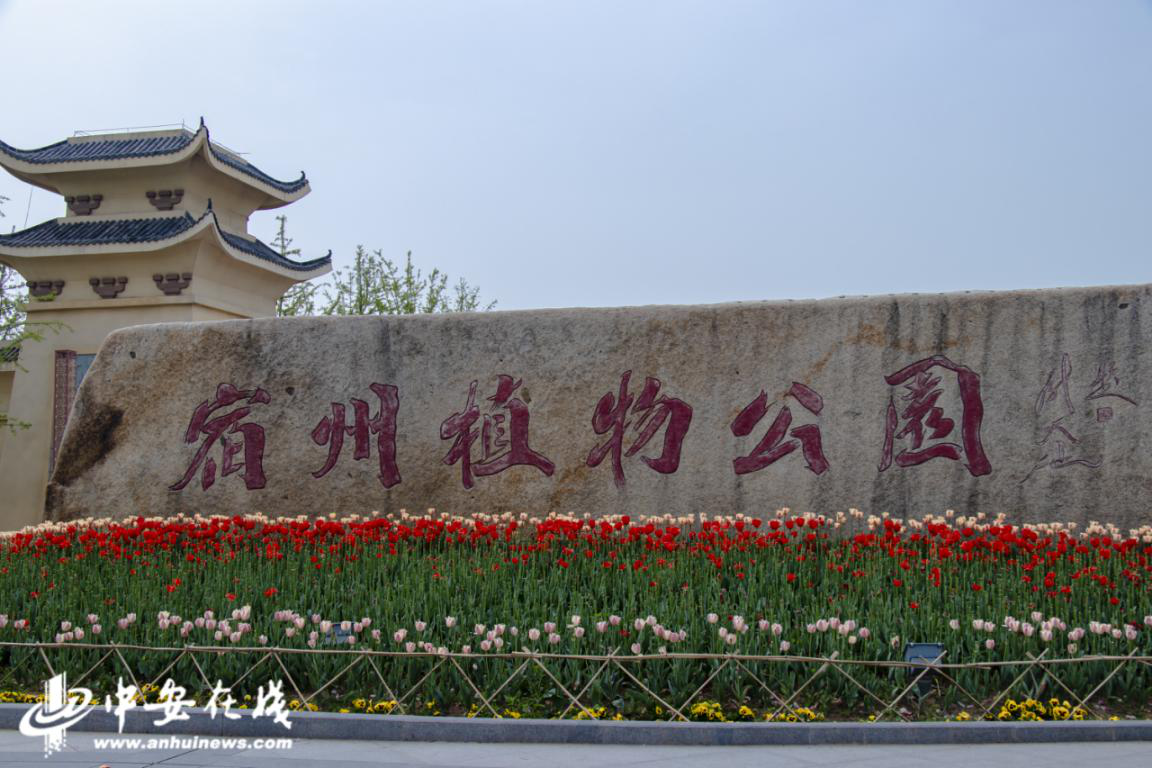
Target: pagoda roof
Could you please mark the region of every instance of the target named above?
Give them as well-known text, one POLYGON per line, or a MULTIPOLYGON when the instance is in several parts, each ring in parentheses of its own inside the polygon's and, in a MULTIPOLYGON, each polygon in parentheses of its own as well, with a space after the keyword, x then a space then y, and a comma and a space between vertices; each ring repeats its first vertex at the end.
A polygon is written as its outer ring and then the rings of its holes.
POLYGON ((54 219, 31 228, 0 236, 0 255, 35 256, 35 249, 59 251, 74 248, 108 247, 111 251, 149 251, 169 247, 206 232, 215 235, 222 248, 240 260, 250 262, 255 259, 305 279, 327 272, 331 265, 331 254, 310 261, 298 262, 287 258, 258 239, 226 231, 222 228, 216 215, 210 208, 197 219, 186 212, 182 215, 125 219, 96 219, 72 217, 54 219))
POLYGON ((44 176, 54 173, 125 167, 158 166, 175 163, 199 153, 217 170, 242 182, 266 192, 278 202, 263 207, 276 207, 303 197, 311 189, 303 171, 298 179, 287 181, 276 179, 240 156, 211 141, 207 125, 202 121, 195 132, 184 129, 146 134, 111 134, 72 138, 35 149, 19 149, 0 140, 0 165, 24 180, 55 191, 44 176))

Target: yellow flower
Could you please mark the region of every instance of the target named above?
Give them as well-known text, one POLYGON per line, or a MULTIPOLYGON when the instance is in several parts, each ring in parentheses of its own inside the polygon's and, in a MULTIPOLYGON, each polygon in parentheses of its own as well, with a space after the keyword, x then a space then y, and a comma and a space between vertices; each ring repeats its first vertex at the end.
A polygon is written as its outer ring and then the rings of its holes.
POLYGON ((955 720, 960 721, 968 721, 971 719, 970 715, 967 711, 963 711, 958 713, 955 720))
POLYGON ((353 708, 360 710, 364 710, 367 706, 367 701, 363 698, 356 698, 352 703, 353 708))

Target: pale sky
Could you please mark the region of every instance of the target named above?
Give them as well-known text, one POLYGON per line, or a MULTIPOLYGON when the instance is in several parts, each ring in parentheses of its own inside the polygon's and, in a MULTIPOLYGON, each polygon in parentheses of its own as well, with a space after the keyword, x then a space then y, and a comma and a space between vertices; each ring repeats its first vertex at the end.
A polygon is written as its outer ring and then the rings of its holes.
MULTIPOLYGON (((39 147, 84 130, 207 120, 214 138, 279 178, 307 170, 314 192, 283 211, 306 258, 331 250, 344 265, 358 243, 468 278, 502 309, 678 303, 1149 282, 1152 259, 1152 4, 1146 0, 698 0, 457 0, 277 2, 0 0, 0 138, 19 147, 39 147)), ((23 184, 0 172, 0 194, 10 197, 3 229, 62 215, 60 198, 23 184)), ((256 214, 250 231, 270 242, 275 213, 256 214)))

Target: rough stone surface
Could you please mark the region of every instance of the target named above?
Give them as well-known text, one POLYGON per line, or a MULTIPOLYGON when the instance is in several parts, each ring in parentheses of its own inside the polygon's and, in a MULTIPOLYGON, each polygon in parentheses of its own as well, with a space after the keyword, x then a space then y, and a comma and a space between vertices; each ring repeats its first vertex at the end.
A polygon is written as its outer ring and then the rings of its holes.
POLYGON ((1100 520, 1128 527, 1152 523, 1152 286, 1020 292, 897 296, 703 306, 531 311, 393 318, 315 318, 140 326, 110 335, 80 390, 48 494, 48 516, 263 512, 288 515, 390 511, 630 513, 762 512, 780 507, 828 513, 855 507, 874 513, 1005 512, 1011 521, 1100 520), (207 413, 204 426, 185 437, 198 406, 213 402, 222 383, 247 391, 245 398, 207 413), (620 486, 615 481, 611 445, 597 466, 589 466, 591 452, 610 441, 616 424, 623 424, 620 486), (473 441, 456 442, 451 416, 465 414, 471 382, 477 381, 475 422, 459 426, 473 441), (396 387, 395 467, 379 459, 390 451, 387 387, 396 387), (613 414, 625 371, 631 371, 631 407, 618 423, 613 414), (769 434, 785 406, 792 419, 776 440, 769 434), (223 435, 212 423, 249 408, 223 435), (645 410, 645 377, 661 384, 645 410), (451 455, 470 455, 472 488, 466 488, 463 461, 451 455), (677 466, 672 435, 686 426, 677 466), (645 446, 631 452, 648 425, 656 426, 645 446), (358 436, 355 398, 365 403, 358 436))

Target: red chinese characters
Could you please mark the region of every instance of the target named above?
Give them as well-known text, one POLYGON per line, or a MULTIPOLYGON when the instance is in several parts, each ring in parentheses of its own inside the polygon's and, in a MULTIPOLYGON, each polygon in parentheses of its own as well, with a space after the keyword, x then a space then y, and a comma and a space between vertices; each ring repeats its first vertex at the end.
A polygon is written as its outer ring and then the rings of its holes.
POLYGON ((487 400, 491 404, 483 414, 476 401, 478 380, 471 383, 465 409, 451 416, 440 425, 441 440, 455 439, 443 462, 448 465, 460 463, 464 488, 471 489, 474 485, 474 476, 488 476, 497 474, 513 466, 522 465, 535 467, 546 476, 552 476, 555 468, 553 462, 530 447, 528 442, 529 412, 527 404, 515 395, 523 381, 501 373, 498 378, 497 392, 487 400), (479 460, 473 461, 473 444, 480 441, 479 460))
POLYGON ((326 463, 312 475, 320 479, 334 468, 341 454, 346 435, 353 438, 353 460, 360 461, 371 457, 371 436, 376 436, 376 449, 379 465, 378 479, 385 488, 391 488, 401 481, 396 459, 396 422, 399 403, 397 386, 372 383, 369 387, 379 400, 379 407, 375 416, 371 416, 368 402, 354 397, 351 401, 353 412, 352 424, 347 421, 347 409, 343 403, 331 402, 331 414, 323 418, 312 431, 311 438, 316 445, 329 447, 326 463))
POLYGON ((916 466, 938 457, 963 462, 972 476, 982 476, 991 472, 991 465, 983 449, 980 432, 983 414, 979 374, 940 355, 916 362, 885 378, 889 385, 903 387, 904 393, 890 395, 886 418, 885 442, 879 470, 884 471, 894 463, 901 467, 916 466), (946 440, 953 434, 956 425, 937 404, 943 393, 940 370, 954 374, 962 407, 960 442, 946 440), (910 444, 894 455, 897 441, 906 440, 910 444))
MULTIPOLYGON (((830 467, 823 452, 820 426, 808 424, 790 428, 793 420, 791 409, 785 404, 777 414, 764 436, 747 456, 737 458, 732 462, 736 475, 752 473, 768 466, 800 448, 810 471, 819 476, 830 467)), ((769 406, 766 392, 761 391, 758 397, 741 411, 731 425, 731 432, 740 438, 750 434, 767 413, 769 406)), ((805 410, 814 415, 819 415, 824 405, 822 397, 812 389, 798 382, 793 382, 786 395, 796 400, 805 410)))
POLYGON ((638 399, 628 392, 632 370, 622 373, 617 396, 609 392, 600 398, 593 413, 592 426, 597 435, 611 434, 609 438, 590 452, 586 461, 587 466, 596 467, 611 452, 614 481, 618 488, 626 485, 621 456, 630 457, 642 450, 661 428, 665 428, 662 453, 656 458, 641 456, 642 461, 658 473, 669 474, 676 472, 679 465, 682 445, 692 420, 692 407, 682 400, 659 394, 662 382, 652 377, 647 377, 638 399), (625 434, 630 428, 635 435, 628 449, 623 448, 625 434))
POLYGON ((219 469, 222 477, 241 471, 247 490, 264 489, 266 480, 262 464, 265 441, 265 429, 256 423, 244 423, 256 405, 270 403, 269 393, 259 388, 241 390, 230 384, 223 383, 218 386, 214 400, 207 400, 198 405, 185 432, 184 443, 192 445, 202 438, 200 446, 182 479, 169 488, 174 491, 183 490, 200 470, 202 490, 215 484, 218 463, 208 455, 214 446, 220 445, 223 452, 219 469), (243 461, 236 460, 243 450, 243 461), (226 413, 216 413, 231 408, 226 413))

